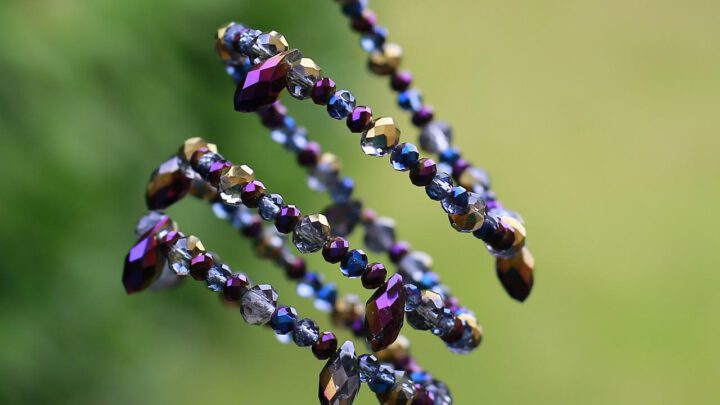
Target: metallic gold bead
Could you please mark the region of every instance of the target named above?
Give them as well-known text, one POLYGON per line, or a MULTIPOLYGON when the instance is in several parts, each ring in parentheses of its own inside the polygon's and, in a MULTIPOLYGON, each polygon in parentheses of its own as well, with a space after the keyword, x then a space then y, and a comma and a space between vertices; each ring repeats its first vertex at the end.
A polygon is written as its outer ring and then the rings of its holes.
POLYGON ((289 56, 287 59, 291 64, 291 68, 287 75, 287 87, 290 94, 294 97, 300 99, 306 99, 310 97, 314 84, 322 78, 321 69, 311 58, 301 58, 298 60, 290 60, 289 56))
POLYGON ((466 313, 465 314, 461 314, 456 317, 462 321, 465 321, 470 329, 472 336, 472 341, 473 347, 479 346, 482 341, 483 333, 482 326, 478 324, 474 316, 466 313))
POLYGON ((289 49, 289 45, 284 36, 280 33, 276 31, 271 31, 269 32, 260 34, 255 40, 252 46, 252 50, 256 58, 255 63, 256 63, 269 58, 286 51, 289 49))
POLYGON ((498 278, 508 294, 513 298, 522 302, 528 297, 532 289, 534 281, 534 273, 535 261, 533 256, 526 246, 517 254, 511 258, 498 258, 496 261, 496 270, 498 278))
POLYGON ((228 205, 241 205, 241 193, 244 186, 255 179, 255 177, 253 169, 245 165, 233 165, 229 170, 220 177, 219 190, 221 199, 228 205))
POLYGON ((215 49, 222 61, 226 61, 230 60, 232 56, 228 50, 225 41, 225 34, 229 27, 235 24, 233 23, 228 23, 217 30, 215 37, 215 49))
POLYGON ((507 216, 502 216, 499 218, 501 222, 510 227, 515 231, 514 234, 515 238, 512 247, 512 251, 518 252, 525 246, 526 236, 526 229, 522 223, 517 219, 513 217, 507 216))
POLYGON ((451 226, 457 231, 465 233, 469 233, 481 228, 484 222, 487 209, 485 201, 476 193, 470 193, 468 208, 466 212, 462 214, 449 214, 448 216, 451 226))
POLYGON ((379 361, 383 362, 394 363, 397 361, 407 358, 409 355, 410 343, 408 339, 403 335, 399 335, 395 341, 391 345, 375 354, 379 361))
POLYGON ((379 75, 389 75, 395 72, 400 66, 402 59, 402 49, 398 44, 391 43, 385 44, 382 50, 371 53, 369 60, 369 68, 375 73, 379 75))
POLYGON ((187 139, 180 148, 179 155, 184 161, 189 162, 196 151, 204 147, 212 152, 217 153, 217 147, 215 144, 209 143, 203 138, 199 137, 193 137, 187 139))
POLYGON ((255 248, 257 254, 261 257, 274 259, 279 257, 282 252, 282 249, 284 245, 284 242, 282 238, 273 232, 269 231, 264 232, 260 238, 256 239, 255 248))
POLYGON ((363 132, 361 139, 361 147, 364 153, 373 156, 384 156, 394 148, 399 143, 401 132, 392 117, 380 117, 374 121, 370 127, 363 132))
POLYGON ((365 307, 364 304, 357 295, 350 294, 338 298, 335 303, 332 314, 332 318, 333 324, 337 327, 346 327, 351 325, 357 319, 364 316, 364 311, 365 307))

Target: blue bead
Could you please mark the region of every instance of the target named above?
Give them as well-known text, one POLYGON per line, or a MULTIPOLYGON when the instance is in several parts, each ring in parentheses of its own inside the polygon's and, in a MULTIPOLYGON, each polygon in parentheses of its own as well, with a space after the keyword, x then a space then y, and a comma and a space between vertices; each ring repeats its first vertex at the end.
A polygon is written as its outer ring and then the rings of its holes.
POLYGON ((462 214, 466 212, 468 207, 469 201, 469 194, 465 188, 460 186, 455 186, 452 190, 441 202, 443 209, 449 214, 462 214))
POLYGON ((374 378, 368 382, 368 386, 373 392, 378 393, 385 393, 389 391, 393 387, 395 383, 395 379, 394 372, 393 368, 387 365, 381 365, 378 372, 374 378))
POLYGON ((430 376, 427 372, 423 371, 418 371, 411 373, 410 378, 417 384, 422 384, 426 382, 430 381, 430 376))
POLYGON ((304 149, 308 142, 307 134, 307 130, 303 127, 299 127, 293 131, 285 141, 285 145, 286 149, 294 152, 298 152, 304 149))
POLYGON ((387 36, 387 30, 382 27, 375 27, 372 32, 362 35, 360 39, 360 44, 362 49, 369 53, 376 51, 382 50, 382 48, 385 43, 387 36))
POLYGON ((360 380, 363 382, 368 382, 374 379, 378 373, 380 365, 378 360, 375 355, 368 354, 364 354, 358 357, 358 361, 360 376, 360 380))
POLYGON ((258 207, 258 212, 261 218, 267 221, 273 220, 276 218, 285 202, 280 194, 271 194, 262 197, 259 202, 258 207))
POLYGON ((434 335, 439 336, 444 336, 451 332, 455 327, 455 318, 450 309, 446 308, 440 316, 436 324, 431 331, 434 335))
POLYGON ((406 110, 413 111, 418 111, 422 106, 422 98, 421 94, 417 91, 413 89, 409 89, 402 92, 398 95, 398 103, 401 108, 406 110))
POLYGON ((314 301, 314 306, 319 310, 325 312, 330 312, 334 307, 335 303, 337 299, 337 287, 333 284, 325 284, 317 291, 315 300, 314 301))
POLYGON ((322 287, 322 280, 321 276, 317 273, 312 272, 308 272, 304 277, 302 281, 298 285, 296 291, 298 295, 304 298, 309 298, 315 296, 316 292, 322 287))
MULTIPOLYGON (((291 137, 296 133, 297 129, 296 123, 295 119, 287 115, 283 120, 283 124, 275 128, 271 132, 271 138, 277 143, 282 145, 286 145, 291 137)), ((304 129, 301 130, 305 131, 304 129)))
POLYGON ((452 165, 460 158, 460 154, 459 150, 453 147, 449 147, 442 152, 439 156, 439 161, 443 163, 448 163, 446 164, 452 165))
POLYGON ((328 112, 331 117, 338 120, 345 119, 352 111, 356 105, 356 101, 352 93, 346 90, 340 90, 335 92, 328 102, 327 109, 328 112))
POLYGON ((343 4, 341 9, 344 15, 351 17, 356 17, 361 15, 363 11, 367 6, 367 0, 351 0, 343 4))
POLYGON ((440 279, 437 273, 431 272, 426 272, 422 277, 419 287, 422 289, 430 289, 439 284, 440 279))
POLYGON ((341 262, 341 271, 343 275, 347 277, 354 278, 359 277, 368 265, 368 260, 366 255, 363 250, 356 249, 352 249, 341 262))
POLYGON ((354 189, 354 182, 352 178, 346 177, 333 184, 330 190, 331 196, 334 202, 338 204, 344 204, 349 201, 351 196, 354 189))
POLYGON ((232 206, 226 205, 220 202, 217 202, 212 205, 213 212, 218 219, 225 220, 229 220, 237 209, 236 207, 232 206))
POLYGON ((406 295, 405 311, 408 312, 415 310, 419 306, 421 302, 421 292, 418 287, 412 284, 404 284, 406 295))
POLYGON ((407 171, 417 163, 419 159, 419 152, 416 146, 411 143, 400 143, 391 151, 390 160, 391 164, 395 170, 402 171, 407 171))
POLYGON ((453 187, 453 182, 451 176, 442 172, 438 172, 432 182, 425 187, 426 193, 432 200, 439 201, 444 199, 452 191, 453 187))
POLYGON ((297 320, 298 316, 297 311, 292 307, 285 307, 285 306, 277 309, 273 314, 270 320, 270 324, 274 331, 278 334, 286 334, 292 331, 297 320))

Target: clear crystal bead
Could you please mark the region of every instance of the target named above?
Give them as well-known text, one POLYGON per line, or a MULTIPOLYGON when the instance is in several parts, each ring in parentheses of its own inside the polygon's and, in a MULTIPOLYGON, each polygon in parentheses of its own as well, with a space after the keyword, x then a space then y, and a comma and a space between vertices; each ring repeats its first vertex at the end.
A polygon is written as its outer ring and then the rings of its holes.
POLYGON ((352 404, 360 388, 360 379, 355 349, 352 342, 346 341, 334 356, 330 358, 320 373, 319 390, 319 397, 321 405, 347 405, 352 404))
POLYGON ((241 313, 246 322, 256 325, 260 325, 265 324, 270 321, 271 317, 277 306, 278 294, 271 285, 265 284, 260 284, 249 289, 243 296, 241 302, 241 313))
POLYGON ((311 58, 301 58, 298 60, 289 60, 291 67, 287 77, 287 87, 290 94, 294 97, 300 99, 306 99, 310 97, 312 89, 315 83, 322 78, 321 69, 311 58))
POLYGON ((396 239, 395 230, 395 221, 390 218, 382 217, 377 219, 367 226, 366 230, 365 239, 364 239, 367 249, 373 252, 382 252, 389 251, 396 239))
POLYGON ((280 53, 288 50, 289 46, 284 36, 276 31, 269 31, 271 32, 259 34, 252 44, 252 54, 256 57, 255 64, 274 56, 280 53))
POLYGON ((330 235, 330 226, 325 216, 321 214, 312 214, 304 217, 296 226, 293 233, 293 242, 299 251, 303 253, 308 253, 320 251, 330 235))
POLYGON ((267 221, 274 220, 279 213, 284 203, 282 196, 278 194, 270 194, 262 197, 259 202, 258 208, 258 212, 261 218, 267 221))
POLYGON ((442 296, 434 292, 427 290, 422 292, 420 305, 419 305, 412 311, 406 313, 407 322, 414 328, 420 330, 429 330, 436 325, 441 315, 443 314, 444 304, 442 296))
POLYGON ((166 215, 159 211, 150 211, 138 220, 135 229, 135 233, 138 238, 145 234, 149 231, 166 215))
POLYGON ((205 251, 205 249, 198 237, 191 235, 189 236, 180 238, 172 244, 166 256, 169 266, 177 275, 182 276, 189 274, 190 265, 190 261, 194 255, 205 251))
POLYGON ((319 337, 319 329, 317 323, 310 319, 303 319, 296 322, 293 331, 293 339, 296 344, 301 347, 305 347, 311 345, 317 341, 319 337))
POLYGON ((433 121, 425 126, 422 130, 420 136, 420 145, 423 150, 429 153, 440 153, 449 148, 452 138, 452 129, 448 123, 440 121, 433 121))

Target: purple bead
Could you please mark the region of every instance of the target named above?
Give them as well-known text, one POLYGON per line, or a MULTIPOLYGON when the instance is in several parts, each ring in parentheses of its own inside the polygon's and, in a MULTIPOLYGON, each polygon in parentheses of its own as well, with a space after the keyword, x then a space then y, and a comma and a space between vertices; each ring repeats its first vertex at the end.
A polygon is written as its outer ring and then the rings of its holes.
POLYGON ((431 183, 437 172, 437 166, 433 160, 428 158, 421 158, 416 165, 411 168, 410 173, 410 178, 412 183, 417 186, 425 186, 431 183))
POLYGON ((307 267, 305 260, 299 257, 295 257, 293 261, 285 266, 286 275, 287 275, 289 279, 294 280, 302 279, 305 276, 307 267))
POLYGON ((312 345, 312 351, 315 357, 320 360, 325 360, 331 357, 336 352, 337 348, 337 339, 335 335, 331 332, 322 332, 318 340, 312 345))
POLYGON ((402 276, 395 274, 374 293, 367 302, 366 309, 365 325, 368 334, 367 339, 373 351, 377 351, 386 348, 395 341, 404 323, 405 307, 405 301, 406 299, 402 276))
POLYGON ((250 281, 246 275, 242 273, 234 273, 231 277, 227 278, 226 284, 223 290, 223 294, 225 298, 230 301, 239 301, 244 293, 250 288, 250 281))
POLYGON ((301 216, 301 213, 299 209, 293 205, 289 205, 282 208, 275 220, 275 224, 276 228, 279 232, 287 234, 293 231, 301 216))
POLYGON ((351 24, 352 28, 356 31, 360 33, 364 33, 372 31, 375 26, 377 22, 377 18, 374 12, 366 8, 360 15, 353 18, 351 24))
POLYGON ((457 181, 465 170, 470 166, 469 162, 462 158, 458 158, 453 165, 453 171, 452 175, 455 180, 457 181))
POLYGON ((298 163, 303 166, 312 168, 316 166, 318 161, 321 154, 321 146, 316 142, 312 141, 307 143, 303 149, 298 154, 298 163))
POLYGON ((322 254, 325 260, 329 263, 339 263, 346 255, 348 251, 350 246, 348 241, 341 237, 335 237, 327 242, 323 247, 322 254))
POLYGON ((285 62, 285 58, 286 54, 280 53, 253 67, 247 74, 242 84, 238 85, 234 98, 234 102, 235 110, 239 112, 252 112, 256 111, 261 107, 274 103, 278 98, 281 92, 286 86, 286 77, 291 65, 285 62))
POLYGON ((319 80, 314 84, 311 94, 313 100, 315 104, 322 105, 326 105, 336 90, 336 86, 335 82, 331 79, 326 77, 319 80))
POLYGON ((381 286, 385 281, 387 275, 387 271, 385 267, 382 263, 373 263, 367 266, 367 267, 361 276, 361 281, 364 288, 369 289, 375 289, 381 286))
POLYGON ((370 107, 364 106, 358 106, 353 109, 352 113, 348 116, 346 121, 347 125, 351 132, 355 133, 359 133, 364 131, 372 122, 373 117, 370 107))
POLYGON ((245 185, 242 190, 241 195, 241 199, 243 204, 249 208, 257 208, 260 200, 265 194, 266 189, 263 183, 257 180, 253 180, 245 185))
POLYGON ((392 76, 391 81, 391 88, 396 91, 401 92, 407 90, 410 86, 412 82, 412 74, 408 71, 400 71, 392 76))
POLYGON ((423 127, 434 119, 434 110, 432 106, 423 105, 418 111, 413 114, 412 121, 415 126, 419 127, 423 127))
POLYGON ((241 229, 241 233, 246 237, 253 238, 259 236, 262 231, 263 227, 262 221, 259 216, 253 216, 248 224, 243 224, 241 229))
POLYGON ((390 259, 394 263, 398 263, 403 257, 409 253, 411 247, 409 243, 404 241, 400 241, 395 243, 391 248, 389 252, 390 259))
POLYGON ((143 290, 150 286, 159 276, 162 271, 162 266, 157 265, 158 259, 162 260, 158 253, 158 246, 157 235, 160 230, 166 229, 171 227, 172 221, 169 216, 163 216, 150 231, 143 235, 139 241, 130 249, 126 257, 122 279, 123 284, 127 293, 132 294, 143 290))
POLYGON ((284 124, 284 121, 287 115, 287 108, 282 104, 278 100, 276 102, 270 105, 263 107, 258 110, 258 114, 260 117, 262 124, 269 129, 273 129, 278 127, 284 124))

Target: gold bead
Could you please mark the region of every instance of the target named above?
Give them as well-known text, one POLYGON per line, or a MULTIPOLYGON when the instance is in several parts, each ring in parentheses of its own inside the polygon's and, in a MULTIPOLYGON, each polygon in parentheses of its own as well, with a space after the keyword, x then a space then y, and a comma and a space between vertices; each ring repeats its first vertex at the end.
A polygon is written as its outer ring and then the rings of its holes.
POLYGON ((384 156, 394 148, 399 143, 401 132, 392 117, 381 117, 376 119, 368 129, 364 131, 361 137, 361 147, 364 153, 373 156, 384 156))
POLYGON ((499 219, 501 222, 510 227, 515 231, 514 234, 515 238, 512 247, 512 251, 518 252, 525 246, 526 236, 526 229, 522 223, 517 219, 513 217, 507 216, 501 216, 499 219))
POLYGON ((385 45, 381 51, 375 51, 370 55, 369 62, 369 68, 375 73, 379 75, 389 75, 395 72, 400 66, 402 59, 402 49, 398 44, 390 43, 385 45))
POLYGON ((248 183, 255 180, 254 170, 246 165, 233 165, 229 170, 220 177, 219 190, 221 199, 228 205, 240 205, 242 188, 248 183))
POLYGON ((466 323, 470 329, 472 334, 472 348, 476 348, 481 344, 483 335, 482 327, 478 324, 476 319, 472 315, 465 313, 457 316, 457 318, 466 323))
POLYGON ((513 298, 522 302, 528 297, 532 289, 534 281, 534 273, 535 261, 533 256, 526 246, 520 252, 511 258, 498 258, 496 261, 496 269, 497 275, 501 283, 509 295, 513 298))
POLYGON ((449 214, 448 217, 453 228, 459 232, 468 233, 481 228, 484 222, 487 209, 485 201, 478 195, 473 193, 470 193, 468 209, 466 213, 460 214, 449 214))
POLYGON ((215 49, 222 61, 226 61, 230 60, 232 56, 228 50, 225 41, 225 34, 228 29, 236 23, 228 23, 217 30, 215 37, 215 49))
POLYGON ((217 147, 215 144, 209 143, 204 139, 200 137, 193 137, 187 139, 180 148, 179 153, 180 157, 187 162, 189 162, 196 151, 204 147, 212 152, 217 153, 217 147))
POLYGON ((190 190, 190 194, 197 198, 210 202, 213 202, 217 199, 218 193, 217 189, 204 180, 198 178, 194 178, 191 183, 190 190))

